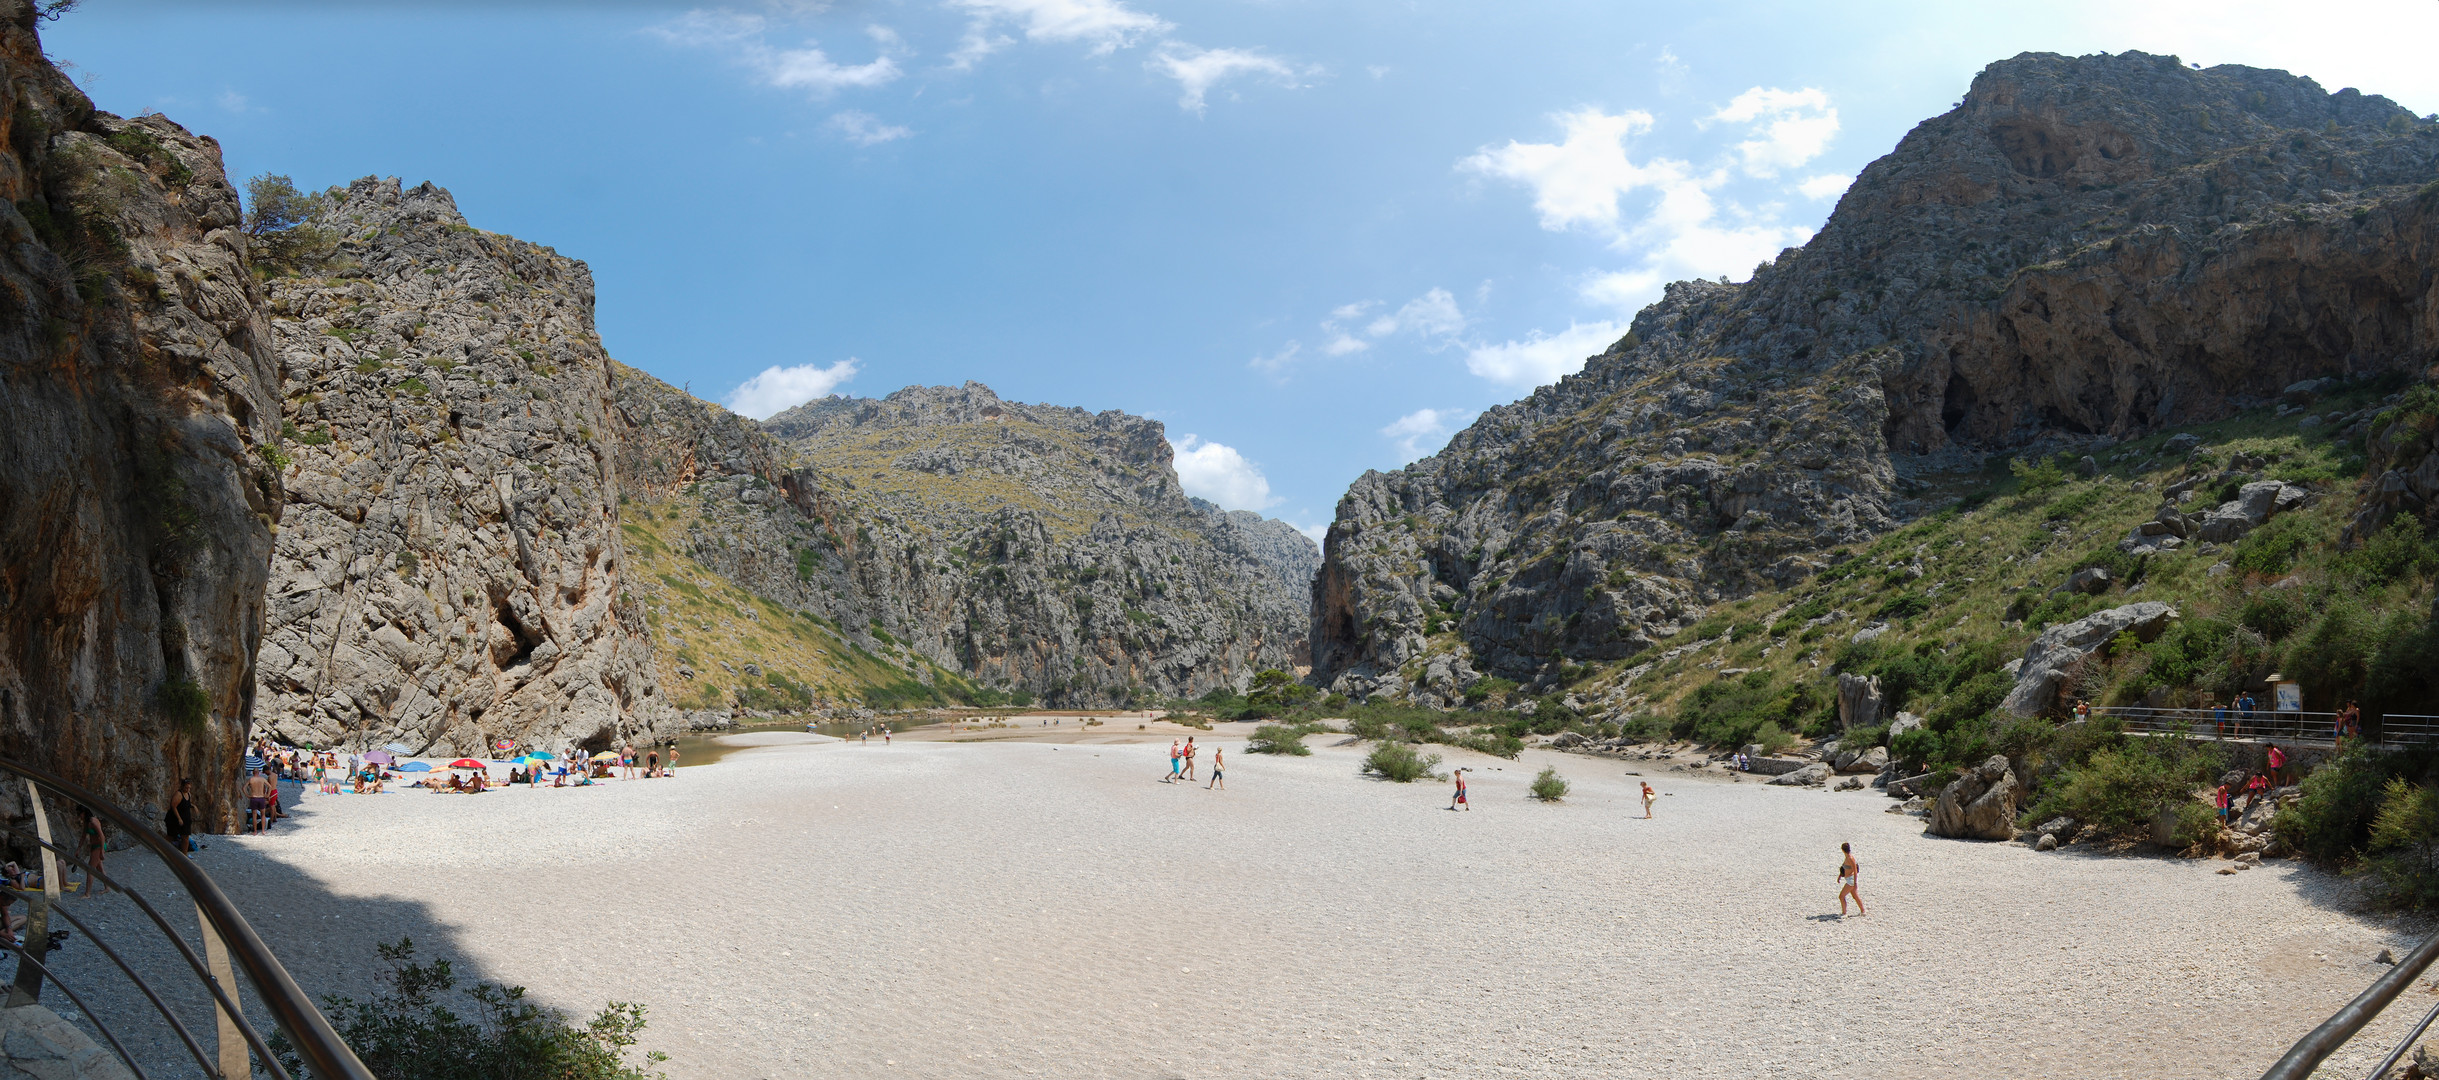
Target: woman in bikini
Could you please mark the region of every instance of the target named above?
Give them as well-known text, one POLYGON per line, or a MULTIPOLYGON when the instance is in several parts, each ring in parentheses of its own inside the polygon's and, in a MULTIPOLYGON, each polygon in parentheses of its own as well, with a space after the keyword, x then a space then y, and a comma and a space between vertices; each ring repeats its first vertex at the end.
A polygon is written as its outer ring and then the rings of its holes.
POLYGON ((1867 915, 1857 889, 1859 866, 1851 851, 1851 844, 1841 843, 1843 858, 1838 874, 1840 884, 1839 899, 1841 907, 1840 916, 1844 917, 1847 898, 1851 896, 1855 903, 1857 916, 1867 915))
POLYGON ((1215 789, 1224 790, 1223 775, 1223 759, 1224 749, 1216 746, 1213 750, 1211 765, 1214 774, 1207 786, 1207 790, 1215 789))

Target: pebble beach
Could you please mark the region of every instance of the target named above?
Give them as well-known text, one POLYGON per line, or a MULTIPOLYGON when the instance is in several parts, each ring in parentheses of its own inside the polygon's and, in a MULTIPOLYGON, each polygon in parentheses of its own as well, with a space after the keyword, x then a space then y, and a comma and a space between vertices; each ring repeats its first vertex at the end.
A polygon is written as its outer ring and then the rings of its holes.
MULTIPOLYGON (((2378 975, 2377 952, 2411 948, 2409 928, 2357 913, 2347 884, 2285 860, 2227 876, 2222 863, 1932 839, 1878 793, 1774 788, 1673 771, 1664 763, 1532 752, 1513 762, 1439 748, 1471 777, 1473 811, 1449 812, 1447 783, 1392 784, 1359 776, 1360 747, 1316 735, 1312 757, 1252 756, 1226 726, 1198 741, 1227 748, 1227 790, 1165 783, 1167 735, 1093 731, 967 742, 930 734, 862 745, 785 732, 734 737, 753 746, 669 779, 467 795, 310 796, 273 835, 217 838, 201 858, 302 983, 317 994, 369 990, 374 943, 400 938, 581 1016, 608 1000, 643 1002, 669 1077, 1617 1077, 2251 1077, 2378 975), (1855 845, 1869 917, 1835 917, 1838 843, 1855 845), (1549 763, 1574 784, 1563 803, 1534 802, 1525 787, 1549 763), (1663 792, 1654 820, 1642 820, 1634 786, 1646 778, 1663 792)), ((2438 996, 2424 983, 2333 1063, 2359 1074, 2438 996)), ((108 999, 106 964, 72 943, 62 971, 108 999)), ((177 896, 147 858, 124 854, 127 877, 155 898, 177 896)), ((122 899, 68 901, 104 925, 135 917, 122 899)), ((158 1062, 177 1052, 165 1036, 136 1041, 158 1062)))

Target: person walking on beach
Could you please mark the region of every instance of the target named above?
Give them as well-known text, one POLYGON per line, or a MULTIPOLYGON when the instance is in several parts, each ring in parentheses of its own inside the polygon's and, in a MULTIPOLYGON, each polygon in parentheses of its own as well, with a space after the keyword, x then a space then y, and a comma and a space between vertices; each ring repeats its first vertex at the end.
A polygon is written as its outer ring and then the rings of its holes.
POLYGON ((1197 749, 1193 737, 1188 737, 1183 748, 1183 778, 1189 782, 1195 778, 1194 768, 1197 749))
POLYGON ((85 895, 90 899, 110 890, 104 876, 103 864, 106 851, 106 834, 101 819, 89 809, 79 805, 80 831, 80 844, 86 868, 86 880, 85 895))
POLYGON ((1449 809, 1453 811, 1461 808, 1470 812, 1470 805, 1467 794, 1467 786, 1463 775, 1467 770, 1463 768, 1458 768, 1451 773, 1455 784, 1451 803, 1449 809))
POLYGON ((1224 790, 1223 775, 1223 762, 1224 748, 1215 747, 1212 760, 1213 776, 1207 786, 1207 790, 1217 789, 1224 790))
POLYGON ((1182 751, 1181 744, 1174 738, 1169 753, 1170 774, 1164 782, 1174 782, 1180 778, 1181 772, 1182 751))
POLYGON ((1843 858, 1838 874, 1840 885, 1839 900, 1841 906, 1840 917, 1844 917, 1847 898, 1852 897, 1856 906, 1856 915, 1867 915, 1857 889, 1859 866, 1851 851, 1851 844, 1841 843, 1843 858))
POLYGON ((1654 805, 1658 793, 1645 781, 1640 783, 1640 796, 1645 812, 1644 819, 1652 819, 1654 805))

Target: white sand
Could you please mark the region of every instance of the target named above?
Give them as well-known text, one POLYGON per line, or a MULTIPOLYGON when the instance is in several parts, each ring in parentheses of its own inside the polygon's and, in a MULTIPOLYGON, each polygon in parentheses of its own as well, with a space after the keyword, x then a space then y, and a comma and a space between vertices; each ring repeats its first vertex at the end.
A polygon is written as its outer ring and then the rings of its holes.
MULTIPOLYGON (((2377 975, 2371 955, 2411 944, 2397 928, 2344 911, 2340 885, 2290 862, 2223 877, 2216 862, 2036 853, 2024 847, 1926 839, 1882 797, 1701 781, 1659 766, 1530 752, 1520 763, 1451 753, 1477 769, 1472 813, 1448 812, 1446 784, 1395 785, 1357 777, 1358 750, 1319 736, 1311 758, 1247 756, 1226 728, 1202 741, 1228 747, 1228 791, 1164 784, 1166 742, 802 743, 751 750, 669 780, 465 796, 309 797, 297 826, 262 839, 221 838, 203 858, 309 989, 359 989, 375 942, 405 934, 574 1012, 617 998, 650 1006, 646 1045, 669 1053, 672 1078, 847 1076, 1726 1077, 2250 1077, 2377 975), (1856 844, 1870 917, 1834 920, 1837 843, 1856 844), (1524 785, 1547 762, 1577 785, 1563 805, 1529 802, 1524 785), (1655 821, 1633 820, 1633 768, 1666 792, 1655 821)), ((2339 1060, 2357 1074, 2434 998, 2417 988, 2339 1060)), ((100 984, 98 956, 70 946, 71 975, 100 984)), ((121 901, 91 906, 121 924, 121 901)))

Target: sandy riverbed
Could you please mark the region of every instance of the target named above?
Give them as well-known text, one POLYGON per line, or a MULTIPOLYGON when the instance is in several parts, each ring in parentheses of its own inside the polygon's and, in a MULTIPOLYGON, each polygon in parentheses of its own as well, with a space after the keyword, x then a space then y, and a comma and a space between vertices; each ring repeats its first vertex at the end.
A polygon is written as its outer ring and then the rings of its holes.
MULTIPOLYGON (((2371 955, 2409 944, 2396 928, 2346 912, 2337 883, 2287 862, 2224 877, 2211 862, 2036 853, 2024 847, 1926 839, 1880 795, 1727 784, 1637 763, 1528 752, 1521 763, 1450 753, 1479 772, 1472 813, 1447 812, 1447 785, 1394 785, 1357 777, 1358 749, 1322 735, 1306 759, 1249 756, 1226 726, 1201 740, 1228 748, 1228 791, 1163 783, 1167 734, 1061 732, 1058 741, 904 739, 867 745, 783 738, 667 780, 465 796, 309 797, 295 826, 265 838, 222 838, 202 857, 308 989, 360 990, 375 942, 405 935, 574 1011, 616 998, 650 1006, 646 1045, 669 1053, 672 1078, 924 1076, 1645 1077, 2250 1077, 2378 974, 2371 955), (1870 917, 1834 919, 1838 842, 1856 844, 1870 917), (1530 802, 1524 785, 1547 762, 1577 785, 1563 805, 1530 802), (1655 821, 1631 819, 1636 770, 1666 792, 1655 821)), ((2371 1032, 2399 1031, 2433 998, 2417 989, 2371 1032)), ((70 946, 71 976, 102 984, 97 956, 70 946)), ((123 901, 90 901, 95 917, 124 924, 123 901)), ((2359 1073, 2376 1053, 2367 1043, 2341 1060, 2359 1073)))

